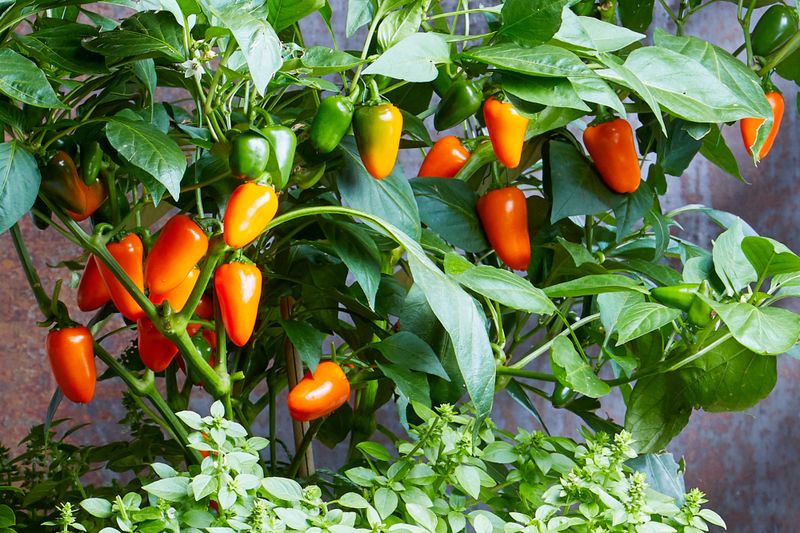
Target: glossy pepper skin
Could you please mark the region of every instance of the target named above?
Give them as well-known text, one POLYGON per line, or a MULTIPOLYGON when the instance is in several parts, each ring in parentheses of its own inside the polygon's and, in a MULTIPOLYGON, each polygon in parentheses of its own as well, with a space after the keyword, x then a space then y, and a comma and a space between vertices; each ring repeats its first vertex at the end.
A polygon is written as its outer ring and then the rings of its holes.
POLYGON ((169 292, 183 282, 201 258, 205 256, 208 249, 208 238, 204 232, 192 219, 185 215, 180 214, 171 218, 162 229, 148 256, 145 271, 146 284, 152 293, 161 294, 169 292))
POLYGON ((525 195, 517 187, 507 187, 491 191, 479 199, 477 205, 478 214, 484 230, 490 243, 502 261, 515 270, 527 270, 531 256, 531 246, 528 228, 527 206, 525 195))
POLYGON ((40 197, 37 197, 33 205, 33 209, 34 208, 47 217, 47 221, 42 219, 30 212, 30 215, 35 227, 40 230, 46 230, 49 226, 48 220, 51 220, 52 216, 52 212, 51 211, 40 197))
POLYGON ((46 341, 46 349, 53 374, 61 390, 68 399, 76 403, 88 403, 93 399, 96 383, 96 370, 94 358, 93 339, 90 330, 82 325, 60 329, 53 329, 48 333, 46 341))
POLYGON ((605 122, 588 126, 584 132, 584 143, 604 183, 613 191, 620 194, 631 193, 637 190, 641 182, 641 175, 638 156, 634 140, 632 127, 626 119, 618 118, 605 122))
POLYGON ((314 373, 307 372, 303 379, 290 391, 287 401, 291 417, 298 421, 311 421, 329 415, 345 403, 349 398, 351 390, 349 382, 341 367, 332 361, 324 361, 319 363, 314 373))
POLYGON ((484 105, 484 118, 494 152, 500 163, 509 168, 516 168, 520 163, 529 120, 518 112, 511 103, 502 102, 491 96, 484 105))
POLYGON ((177 311, 181 311, 187 302, 196 283, 200 274, 200 270, 195 267, 189 273, 185 279, 179 285, 167 292, 159 294, 151 293, 149 297, 153 304, 160 305, 168 301, 172 310, 177 311))
POLYGON ((399 151, 399 144, 403 126, 403 118, 399 109, 392 104, 380 104, 380 105, 361 107, 355 112, 353 126, 358 149, 363 163, 367 171, 376 179, 382 179, 388 176, 393 170, 399 151))
POLYGON ((177 346, 159 332, 155 325, 149 318, 144 317, 137 320, 138 342, 138 348, 141 360, 147 368, 155 372, 160 372, 166 369, 178 352, 177 346))
POLYGON ((72 157, 64 151, 59 151, 49 161, 43 173, 40 189, 47 197, 63 208, 78 213, 83 213, 86 209, 85 185, 79 175, 72 157))
POLYGON ((108 198, 108 193, 105 186, 101 181, 95 180, 90 186, 83 183, 80 184, 85 200, 85 205, 83 210, 78 212, 67 210, 68 215, 75 221, 82 221, 94 214, 108 198))
POLYGON ((752 48, 754 55, 764 57, 771 55, 787 42, 798 29, 798 17, 796 9, 783 4, 775 4, 765 11, 754 28, 751 37, 752 48))
MULTIPOLYGON (((766 94, 767 99, 773 111, 773 125, 766 140, 759 153, 759 159, 765 159, 771 150, 779 132, 781 125, 785 107, 784 99, 781 93, 774 91, 766 94)), ((740 121, 740 128, 744 144, 749 154, 752 156, 752 147, 756 141, 759 129, 765 121, 764 119, 746 118, 740 121)))
POLYGON ((266 170, 276 190, 283 190, 287 184, 292 172, 297 144, 297 138, 294 132, 290 128, 276 124, 260 129, 271 147, 266 170))
POLYGON ((471 156, 471 153, 466 149, 458 138, 454 136, 446 136, 436 142, 426 156, 419 170, 419 177, 435 177, 452 178, 461 170, 471 156))
POLYGON ((80 150, 80 174, 85 184, 90 185, 94 184, 97 180, 101 169, 103 157, 103 152, 99 142, 95 141, 81 145, 80 150))
POLYGON ((327 154, 334 150, 339 144, 351 125, 355 108, 353 102, 347 97, 340 95, 336 95, 325 98, 321 103, 310 127, 310 140, 315 149, 322 154, 327 154))
POLYGON ((439 131, 445 130, 453 127, 463 122, 478 111, 482 103, 483 97, 482 92, 470 80, 460 79, 451 84, 438 106, 434 118, 434 127, 439 131))
POLYGON ((265 171, 269 162, 270 148, 268 141, 260 135, 253 133, 247 132, 237 135, 231 142, 230 151, 228 158, 230 169, 233 175, 241 179, 255 179, 261 176, 265 171))
POLYGON ((555 386, 550 398, 551 402, 554 407, 559 408, 563 407, 572 400, 575 395, 574 391, 568 387, 565 386, 558 382, 555 386))
POLYGON ((228 246, 238 249, 243 247, 255 240, 263 231, 276 214, 278 207, 278 201, 274 190, 271 186, 252 183, 241 184, 233 193, 228 202, 223 221, 224 228, 223 235, 225 241, 228 246))
MULTIPOLYGON (((144 251, 141 239, 135 234, 130 234, 118 242, 107 244, 108 251, 135 285, 144 292, 144 283, 143 260, 144 251)), ((144 316, 144 311, 121 283, 105 265, 98 261, 102 279, 107 288, 113 302, 116 307, 125 318, 135 321, 144 316)))
POLYGON ((690 323, 701 327, 706 325, 710 322, 712 309, 698 294, 701 289, 699 284, 680 284, 680 285, 660 287, 655 288, 650 291, 651 296, 657 301, 665 305, 678 309, 687 313, 687 318, 690 323))
POLYGON ((83 273, 77 289, 77 303, 80 310, 86 312, 97 310, 108 302, 111 298, 109 291, 103 281, 97 261, 93 255, 90 255, 88 259, 83 273))
POLYGON ((232 342, 238 346, 244 346, 252 335, 254 329, 262 287, 262 274, 255 265, 242 263, 228 263, 217 268, 214 279, 215 289, 225 329, 232 342))

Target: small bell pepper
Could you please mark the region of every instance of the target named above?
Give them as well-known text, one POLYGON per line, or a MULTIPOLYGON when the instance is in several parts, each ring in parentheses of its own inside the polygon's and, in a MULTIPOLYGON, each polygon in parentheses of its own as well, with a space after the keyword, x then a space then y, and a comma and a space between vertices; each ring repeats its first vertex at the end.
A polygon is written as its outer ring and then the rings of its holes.
POLYGON ((79 175, 72 157, 64 151, 58 151, 49 161, 43 173, 40 189, 47 197, 63 208, 78 213, 83 213, 86 209, 85 185, 79 175))
POLYGON ((231 142, 228 158, 230 169, 233 175, 241 179, 255 179, 260 177, 265 171, 269 162, 270 150, 270 143, 263 137, 255 133, 247 132, 236 135, 231 142))
POLYGON ((790 39, 798 31, 798 14, 795 8, 782 4, 776 4, 766 10, 757 23, 751 34, 752 51, 757 56, 765 57, 774 53, 790 39))
POLYGON ((447 91, 438 106, 434 118, 434 127, 439 131, 445 130, 453 127, 463 122, 478 111, 482 103, 483 97, 481 90, 470 80, 461 79, 454 82, 447 91))
POLYGON ((269 176, 276 191, 280 191, 284 189, 288 183, 294 163, 295 154, 297 143, 297 138, 294 132, 289 128, 278 124, 265 127, 261 129, 264 136, 268 142, 271 148, 266 169, 269 176))
POLYGON ((103 152, 99 142, 95 141, 81 145, 80 150, 80 174, 83 179, 85 184, 90 186, 96 182, 101 169, 103 157, 103 152))
POLYGON ((420 168, 418 175, 420 177, 435 177, 452 178, 461 170, 472 155, 463 145, 460 139, 454 136, 446 136, 436 142, 426 156, 420 168))
POLYGON ((355 108, 350 98, 340 95, 335 95, 324 99, 321 103, 310 127, 310 139, 312 144, 317 151, 323 154, 329 153, 337 147, 347 132, 351 125, 355 108))
POLYGON ((391 173, 395 165, 399 151, 399 145, 403 127, 403 117, 399 109, 391 103, 361 107, 355 112, 353 126, 358 150, 366 170, 376 179, 383 179, 391 173))
POLYGON ((499 162, 508 168, 516 168, 520 163, 529 120, 518 112, 511 103, 502 102, 491 96, 484 105, 484 118, 494 152, 499 162))

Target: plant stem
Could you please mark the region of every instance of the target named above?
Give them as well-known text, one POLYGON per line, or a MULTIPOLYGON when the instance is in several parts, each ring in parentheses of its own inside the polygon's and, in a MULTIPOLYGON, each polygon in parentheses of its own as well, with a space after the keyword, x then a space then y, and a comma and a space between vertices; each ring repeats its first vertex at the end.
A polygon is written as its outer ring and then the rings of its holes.
POLYGON ((496 373, 499 375, 503 375, 527 378, 541 381, 554 382, 559 381, 551 374, 537 372, 511 367, 500 366, 496 368, 496 373))
POLYGON ((50 318, 50 312, 51 302, 43 287, 40 279, 31 259, 24 242, 18 223, 13 225, 10 231, 13 243, 29 285, 34 294, 35 299, 40 310, 45 317, 50 318))
POLYGON ((767 75, 779 64, 787 57, 796 51, 800 46, 800 32, 794 34, 792 38, 773 54, 765 58, 765 63, 761 70, 757 73, 762 77, 767 75))
POLYGON ((600 318, 600 314, 596 313, 579 320, 566 329, 562 331, 547 342, 534 351, 527 355, 517 362, 511 365, 507 368, 520 369, 524 367, 533 360, 537 358, 548 351, 557 337, 564 336, 569 336, 574 330, 583 326, 600 318))
POLYGON ((294 478, 297 474, 300 467, 303 463, 307 451, 310 447, 315 437, 322 425, 325 419, 323 417, 312 422, 302 441, 298 447, 297 451, 287 471, 287 477, 294 478))

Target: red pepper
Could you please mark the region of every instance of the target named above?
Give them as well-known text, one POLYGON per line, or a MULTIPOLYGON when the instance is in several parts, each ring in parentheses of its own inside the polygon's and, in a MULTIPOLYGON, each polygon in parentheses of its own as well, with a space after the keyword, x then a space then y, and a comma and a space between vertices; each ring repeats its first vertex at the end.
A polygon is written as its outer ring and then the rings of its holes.
POLYGON ((88 403, 93 399, 96 383, 96 369, 94 360, 93 339, 90 331, 84 325, 59 329, 52 329, 48 334, 46 342, 46 348, 52 371, 59 387, 67 398, 76 403, 88 403))
POLYGON ((147 287, 156 294, 163 294, 173 289, 183 282, 198 262, 206 253, 208 249, 208 238, 201 228, 186 215, 179 214, 171 218, 161 231, 148 257, 145 272, 147 287))
POLYGON ((528 228, 527 207, 525 195, 516 186, 493 190, 481 197, 477 204, 477 209, 482 225, 490 243, 501 260, 515 270, 527 270, 531 256, 531 246, 528 228))
POLYGON ((110 294, 103 281, 98 264, 94 256, 90 255, 88 259, 82 276, 77 289, 77 303, 80 310, 86 312, 93 311, 105 305, 111 298, 110 294))
POLYGON ((471 156, 471 153, 466 149, 458 138, 454 136, 446 136, 436 142, 428 153, 423 162, 419 171, 419 177, 435 177, 452 178, 461 170, 471 156))
POLYGON ((217 268, 214 279, 216 296, 218 300, 223 321, 226 331, 232 342, 238 346, 244 346, 252 335, 255 325, 262 287, 262 276, 260 271, 255 265, 242 263, 228 263, 217 268))
MULTIPOLYGON (((108 251, 139 290, 144 291, 143 257, 144 252, 141 240, 136 234, 130 234, 118 242, 107 245, 108 251)), ((144 316, 144 311, 133 297, 108 268, 103 262, 98 262, 102 278, 115 306, 125 318, 134 321, 144 316)))

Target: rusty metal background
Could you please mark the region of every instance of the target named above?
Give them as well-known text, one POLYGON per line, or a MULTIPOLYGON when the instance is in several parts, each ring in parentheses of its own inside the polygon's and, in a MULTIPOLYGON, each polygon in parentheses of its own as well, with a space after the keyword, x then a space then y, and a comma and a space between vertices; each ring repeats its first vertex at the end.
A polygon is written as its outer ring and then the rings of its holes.
MULTIPOLYGON (((779 365, 780 375, 777 387, 769 398, 748 412, 724 414, 694 413, 685 432, 668 447, 677 456, 687 458, 687 487, 698 486, 707 493, 711 506, 727 520, 730 531, 761 533, 799 531, 800 509, 796 502, 800 492, 800 476, 798 407, 800 403, 800 362, 783 356, 779 365)), ((750 185, 743 185, 699 158, 681 179, 671 177, 667 208, 689 203, 700 203, 739 214, 761 234, 779 239, 795 250, 800 250, 800 222, 798 134, 797 90, 792 84, 782 83, 787 105, 782 131, 769 157, 755 170, 747 161, 736 127, 725 128, 725 135, 738 156, 750 185)), ((0 237, 0 247, 7 252, 0 259, 0 302, 0 338, 5 339, 0 354, 0 388, 3 392, 4 409, 0 410, 1 443, 13 449, 31 426, 42 421, 55 386, 43 348, 45 331, 34 326, 40 318, 7 234, 0 237)), ((77 434, 77 441, 101 444, 121 437, 116 422, 122 415, 119 403, 120 385, 117 379, 100 383, 93 404, 84 407, 63 403, 57 416, 73 418, 74 422, 91 422, 91 426, 77 434)), ((733 4, 722 2, 689 23, 686 31, 732 50, 742 42, 733 4)), ((54 232, 38 233, 26 218, 21 227, 47 288, 66 271, 47 268, 77 253, 54 232)), ((513 403, 500 400, 494 413, 497 424, 508 429, 535 427, 535 421, 513 403)), ((555 411, 540 403, 543 415, 552 432, 576 436, 577 419, 561 411, 555 411)), ((708 244, 719 230, 700 217, 682 218, 686 237, 708 244)), ((310 41, 325 42, 326 31, 319 20, 308 21, 310 41)), ((335 27, 343 28, 346 14, 344 0, 332 0, 335 27)), ((319 450, 324 465, 336 466, 343 454, 319 450)), ((621 415, 620 401, 604 401, 607 414, 621 415)), ((291 438, 288 415, 280 420, 281 435, 291 438)), ((416 160, 403 161, 409 175, 416 171, 416 160)), ((357 46, 359 37, 348 40, 339 34, 339 42, 357 46)), ((65 289, 64 300, 74 301, 74 291, 65 289)), ((669 25, 662 15, 656 24, 669 25)), ((197 407, 203 410, 208 402, 199 401, 197 407)))

